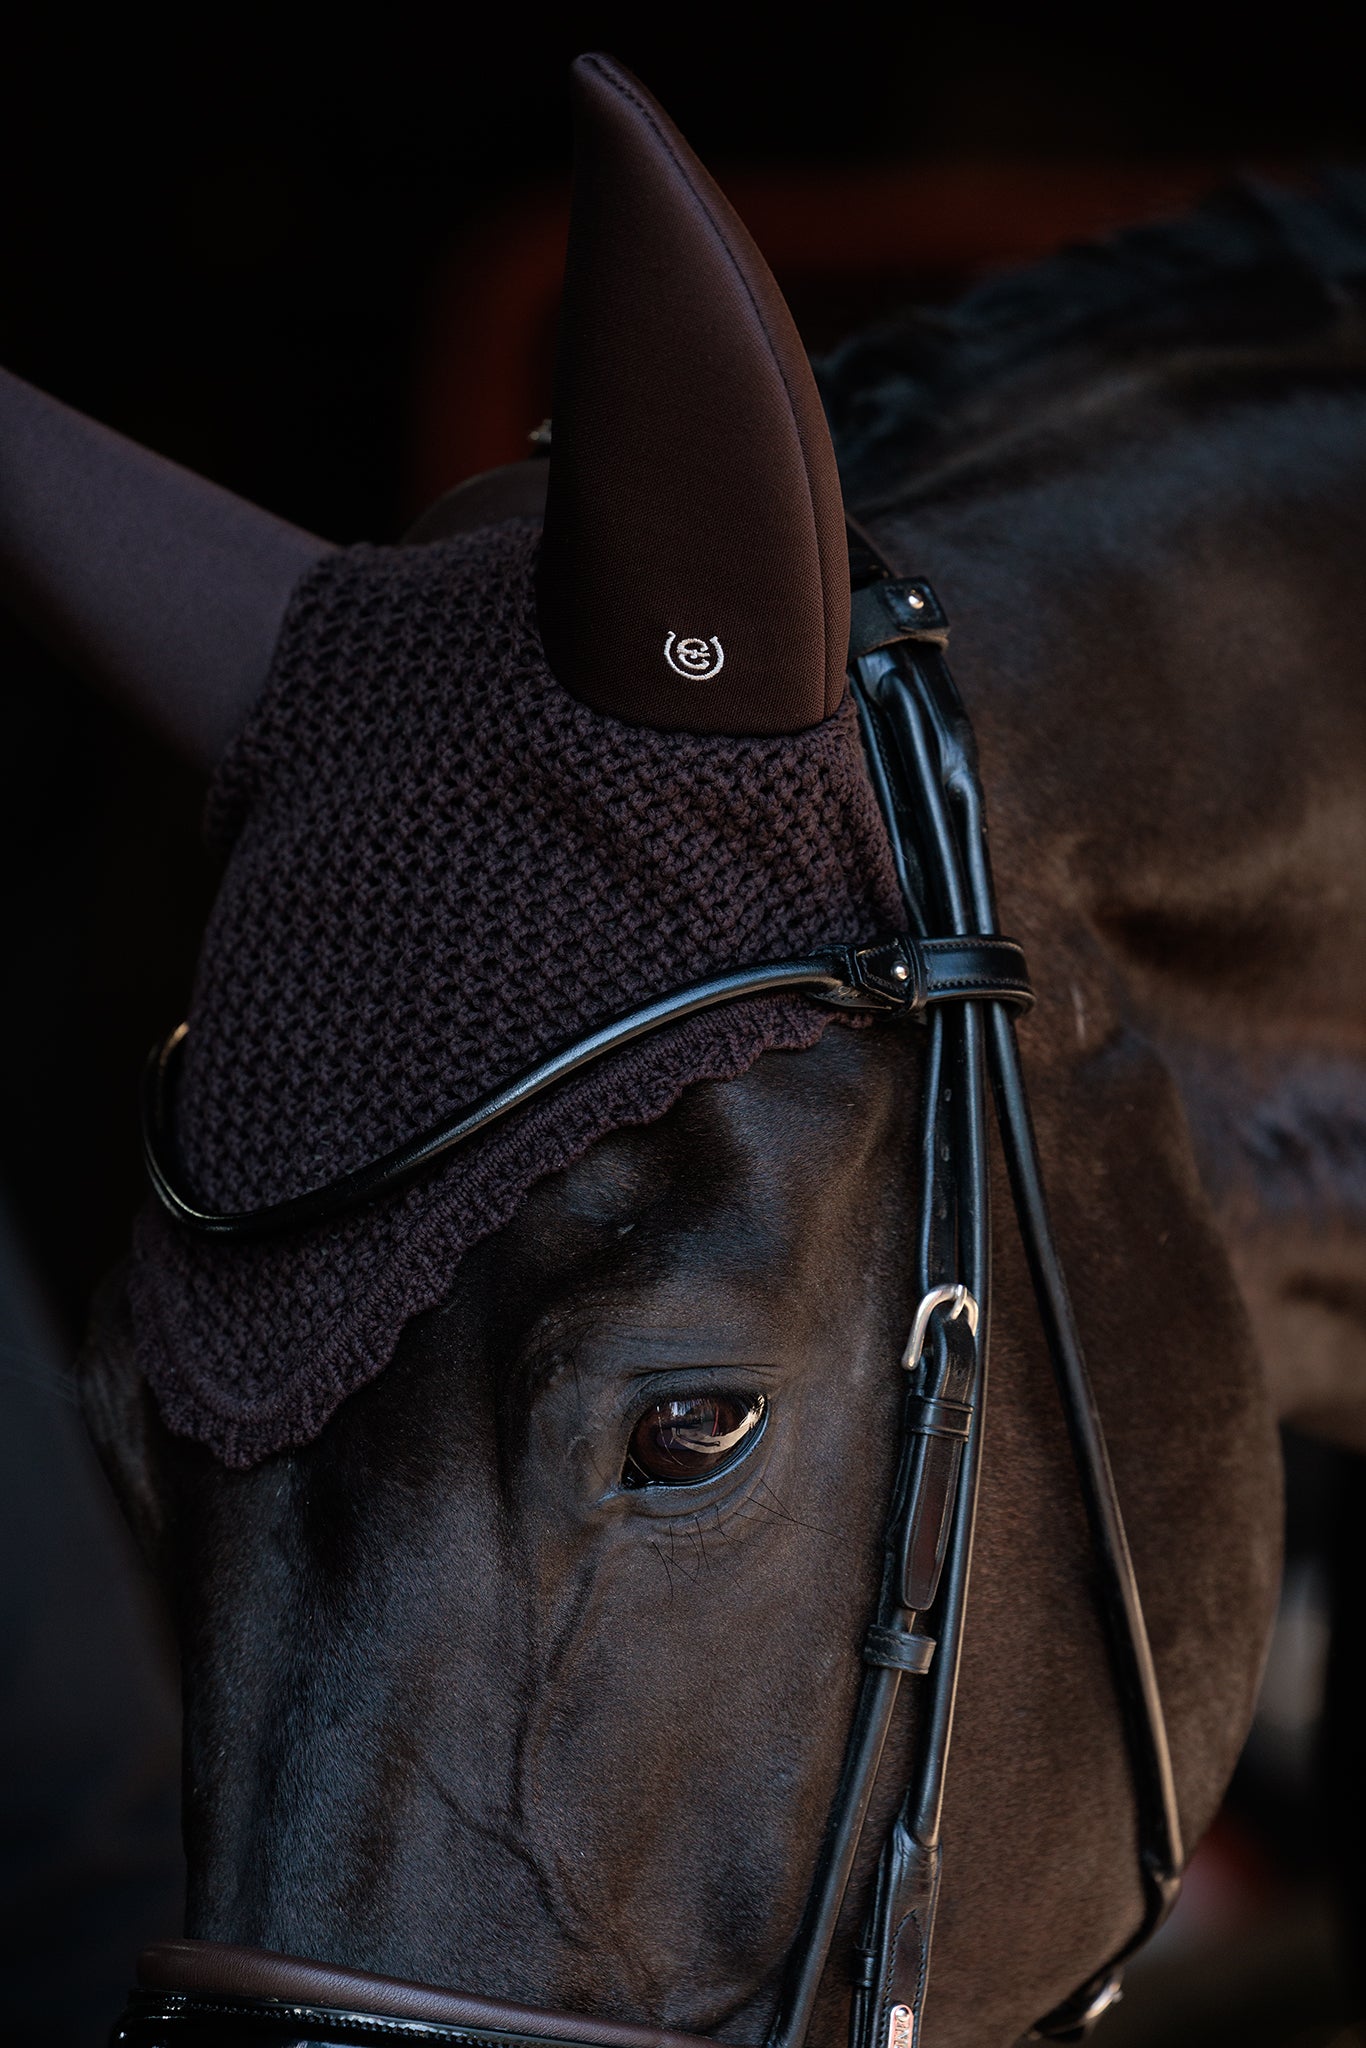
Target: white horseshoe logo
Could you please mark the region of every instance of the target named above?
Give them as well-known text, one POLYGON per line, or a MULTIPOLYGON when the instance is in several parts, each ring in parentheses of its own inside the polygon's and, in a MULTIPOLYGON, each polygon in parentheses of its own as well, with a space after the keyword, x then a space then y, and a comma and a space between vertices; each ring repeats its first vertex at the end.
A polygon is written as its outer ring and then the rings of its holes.
POLYGON ((666 638, 664 652, 670 667, 679 675, 691 681, 709 681, 719 675, 724 665, 724 653, 719 639, 714 637, 709 640, 696 637, 677 638, 671 631, 666 638))

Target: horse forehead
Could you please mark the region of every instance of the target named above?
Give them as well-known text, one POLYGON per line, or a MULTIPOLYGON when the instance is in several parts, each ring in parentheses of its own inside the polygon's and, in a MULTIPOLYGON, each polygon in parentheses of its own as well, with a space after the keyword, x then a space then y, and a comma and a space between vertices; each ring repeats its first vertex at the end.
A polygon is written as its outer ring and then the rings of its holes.
MULTIPOLYGON (((607 1134, 577 1162, 534 1187, 508 1226, 475 1250, 450 1301, 400 1339, 400 1352, 448 1352, 462 1330, 469 1360, 495 1355, 500 1377, 526 1367, 537 1379, 568 1357, 612 1373, 625 1326, 684 1356, 709 1349, 708 1331, 750 1354, 814 1341, 848 1291, 837 1283, 850 1268, 880 1270, 879 1248, 906 1226, 905 1209, 917 1198, 904 1168, 903 1134, 913 1118, 919 1032, 833 1030, 806 1052, 768 1054, 738 1080, 697 1085, 658 1123, 607 1134)), ((880 1289, 866 1299, 875 1317, 883 1313, 880 1289)))
POLYGON ((810 1214, 830 1220, 844 1198, 867 1179, 891 1131, 908 1115, 916 1048, 903 1032, 833 1029, 807 1051, 766 1053, 747 1073, 730 1081, 696 1084, 657 1124, 609 1133, 566 1169, 531 1192, 513 1227, 537 1241, 547 1241, 558 1222, 623 1229, 649 1222, 661 1234, 727 1232, 744 1219, 757 1226, 767 1217, 781 1241, 810 1214))

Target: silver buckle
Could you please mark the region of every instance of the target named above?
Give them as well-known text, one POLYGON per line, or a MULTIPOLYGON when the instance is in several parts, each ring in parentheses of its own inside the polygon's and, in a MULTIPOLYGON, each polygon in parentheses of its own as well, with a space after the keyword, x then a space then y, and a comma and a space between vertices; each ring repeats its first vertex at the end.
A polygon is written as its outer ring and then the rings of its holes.
POLYGON ((913 1370, 919 1364, 923 1351, 931 1315, 940 1307, 948 1307, 950 1321, 965 1315, 971 1333, 975 1339, 979 1321, 979 1305, 963 1283, 939 1285, 927 1292, 917 1308, 910 1333, 901 1362, 904 1369, 913 1370))

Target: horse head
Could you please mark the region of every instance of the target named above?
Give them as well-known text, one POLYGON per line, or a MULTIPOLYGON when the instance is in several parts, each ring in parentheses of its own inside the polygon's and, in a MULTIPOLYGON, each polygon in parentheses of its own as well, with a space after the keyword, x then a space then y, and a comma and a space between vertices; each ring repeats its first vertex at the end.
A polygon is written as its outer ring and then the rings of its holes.
POLYGON ((657 106, 615 65, 578 64, 576 187, 551 456, 454 493, 401 548, 331 550, 18 389, 11 397, 25 478, 6 512, 10 571, 30 612, 209 759, 222 748, 209 814, 228 861, 188 1020, 154 1076, 149 1141, 161 1195, 101 1308, 83 1379, 93 1433, 175 1606, 185 1675, 189 1943, 162 1952, 127 2028, 268 2027, 299 2005, 373 2015, 376 2040, 411 2026, 644 2048, 674 2035, 833 2044, 851 2025, 865 2048, 1006 2044, 1061 2004, 1060 2032, 1084 2022, 1219 1798, 1248 1724, 1275 1591, 1277 1486, 1273 1410, 1170 1067, 1134 1023, 1058 852, 1088 783, 1012 776, 997 702, 1029 726, 1028 633, 1015 632, 1004 684, 978 656, 996 869, 1040 997, 1023 1037, 1038 1143, 1114 1465, 1112 1486, 1039 1187, 1010 1015, 1029 988, 993 925, 970 739, 943 665, 944 623, 901 515, 854 534, 854 585, 836 462, 812 376, 776 287, 741 225, 657 106))

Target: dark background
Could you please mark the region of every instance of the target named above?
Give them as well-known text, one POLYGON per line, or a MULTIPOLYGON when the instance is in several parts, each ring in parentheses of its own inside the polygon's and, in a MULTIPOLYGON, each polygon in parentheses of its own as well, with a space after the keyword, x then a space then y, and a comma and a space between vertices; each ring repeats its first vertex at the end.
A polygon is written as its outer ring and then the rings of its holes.
MULTIPOLYGON (((0 361, 72 404, 286 516, 337 540, 394 538, 434 488, 454 482, 434 420, 433 382, 480 340, 491 363, 526 339, 480 323, 503 254, 530 245, 560 202, 568 167, 567 62, 581 48, 607 48, 641 74, 723 180, 765 179, 783 181, 985 164, 1001 196, 1003 249, 1022 241, 1009 215, 1017 170, 1056 172, 1069 219, 1118 174, 1161 199, 1251 164, 1300 177, 1321 161, 1366 161, 1362 10, 1311 4, 1270 14, 1124 5, 1078 12, 1016 6, 843 4, 811 10, 636 6, 533 10, 510 1, 478 10, 387 5, 365 15, 210 9, 150 28, 111 11, 103 23, 57 11, 6 31, 0 361)), ((0 1182, 63 1349, 75 1343, 93 1284, 120 1251, 140 1189, 133 1100, 143 1051, 181 1012, 214 876, 196 841, 203 780, 9 627, 0 628, 0 915, 9 999, 0 1007, 0 1182)), ((1301 1925, 1321 1874, 1309 1727, 1293 1766, 1254 1772, 1221 1837, 1226 1893, 1264 1898, 1272 1929, 1301 1925)), ((834 284, 782 278, 813 347, 899 299, 948 291, 982 272, 982 249, 958 257, 948 228, 936 259, 834 284)), ((1227 2037, 1253 2042, 1346 2043, 1321 1919, 1302 1940, 1305 1991, 1259 1994, 1227 2037)), ((1310 1562, 1331 1552, 1340 1467, 1303 1451, 1299 1547, 1310 1562)), ((1225 2039, 1196 2002, 1146 2035, 1136 1993, 1126 2041, 1225 2039)), ((550 326, 535 344, 525 428, 543 411, 550 326)), ((453 369, 440 402, 479 422, 480 388, 462 390, 453 369)), ((1253 1932, 1228 1984, 1250 1983, 1271 1937, 1253 1932)), ((42 2037, 62 2046, 95 2039, 88 2017, 42 2037)))

